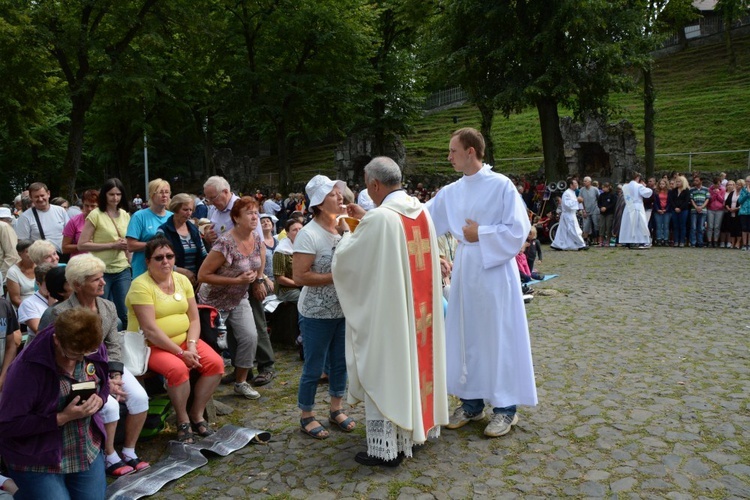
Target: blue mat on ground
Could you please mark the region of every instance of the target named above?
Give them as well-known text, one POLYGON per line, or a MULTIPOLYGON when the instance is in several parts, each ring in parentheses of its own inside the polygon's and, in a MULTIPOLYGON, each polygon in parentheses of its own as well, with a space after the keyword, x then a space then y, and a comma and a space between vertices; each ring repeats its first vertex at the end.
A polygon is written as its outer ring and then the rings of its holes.
POLYGON ((270 439, 270 433, 231 425, 226 425, 211 436, 202 439, 193 444, 186 444, 175 441, 169 441, 169 456, 163 460, 143 471, 119 478, 108 486, 105 497, 110 500, 133 500, 146 496, 153 495, 169 482, 179 478, 207 464, 208 460, 202 451, 224 456, 240 449, 250 443, 267 443, 270 439))
POLYGON ((559 276, 560 275, 552 274, 550 275, 545 275, 543 279, 541 280, 532 280, 526 283, 529 285, 537 284, 543 282, 550 280, 559 276))

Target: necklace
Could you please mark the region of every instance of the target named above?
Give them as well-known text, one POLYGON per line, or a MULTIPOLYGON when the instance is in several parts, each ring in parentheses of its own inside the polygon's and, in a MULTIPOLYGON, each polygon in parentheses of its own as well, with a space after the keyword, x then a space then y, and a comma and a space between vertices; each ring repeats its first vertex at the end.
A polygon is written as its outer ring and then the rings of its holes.
POLYGON ((161 283, 157 282, 149 272, 149 276, 152 280, 159 288, 161 291, 167 295, 173 295, 174 300, 178 302, 182 300, 182 296, 180 292, 177 292, 173 282, 172 273, 170 272, 167 285, 167 290, 165 291, 162 287, 161 283), (172 290, 175 292, 172 294, 172 290))

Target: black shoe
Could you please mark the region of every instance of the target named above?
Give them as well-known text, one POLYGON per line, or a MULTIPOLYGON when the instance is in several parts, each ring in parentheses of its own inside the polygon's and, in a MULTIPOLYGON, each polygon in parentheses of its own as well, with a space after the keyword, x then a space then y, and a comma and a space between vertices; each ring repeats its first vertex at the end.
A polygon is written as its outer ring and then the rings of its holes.
POLYGON ((373 466, 396 467, 400 465, 403 460, 404 456, 402 453, 399 453, 395 459, 387 461, 380 458, 370 456, 365 452, 360 452, 355 455, 355 461, 363 465, 368 466, 373 466))

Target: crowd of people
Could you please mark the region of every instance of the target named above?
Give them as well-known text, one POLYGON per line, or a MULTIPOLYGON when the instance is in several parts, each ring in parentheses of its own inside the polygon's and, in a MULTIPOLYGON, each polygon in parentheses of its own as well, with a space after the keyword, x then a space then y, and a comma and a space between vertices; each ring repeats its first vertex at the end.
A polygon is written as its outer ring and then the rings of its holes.
POLYGON ((639 172, 634 172, 629 183, 617 186, 614 192, 610 183, 604 182, 601 187, 589 177, 584 178, 584 186, 579 189, 577 177, 567 179, 567 188, 558 202, 559 225, 551 248, 561 250, 579 250, 595 246, 606 247, 615 245, 642 248, 653 246, 736 249, 750 251, 750 175, 746 179, 728 180, 723 173, 713 178, 709 187, 705 187, 700 173, 692 173, 692 187, 686 177, 677 172, 659 179, 652 177, 644 182, 639 172))
MULTIPOLYGON (((524 179, 512 180, 483 163, 484 139, 476 129, 464 128, 450 136, 448 159, 462 178, 436 191, 419 184, 405 190, 401 169, 389 157, 375 157, 365 168, 365 188, 354 193, 342 182, 316 174, 302 193, 238 196, 222 176, 206 179, 201 195, 173 194, 167 180, 150 181, 146 201, 137 194, 130 202, 122 182, 113 178, 81 195, 79 211, 54 204, 46 184, 33 182, 14 213, 9 207, 0 207, 0 271, 7 298, 0 298, 0 346, 4 355, 0 375, 0 451, 11 479, 0 477, 20 498, 41 498, 65 490, 75 498, 102 498, 105 473, 118 478, 150 467, 135 451, 148 408, 148 395, 124 363, 118 331, 141 331, 150 348, 148 370, 163 377, 177 418, 177 441, 192 443, 215 432, 204 411, 219 384, 232 384, 235 395, 254 401, 262 397, 258 389, 275 379, 274 357, 263 303, 271 296, 296 304, 305 359, 298 387, 299 431, 322 441, 335 429, 349 434, 361 424, 348 415, 345 403, 364 402, 367 449, 353 458, 363 465, 397 466, 429 438, 484 418, 487 403, 492 411, 482 433, 489 437, 505 436, 518 421, 517 406, 538 403, 521 282, 539 277, 534 264, 542 260, 542 248, 528 212, 540 196, 524 179), (219 353, 202 339, 198 304, 216 307, 229 330, 227 348, 219 353), (320 378, 328 378, 327 427, 314 412, 320 378), (114 437, 122 402, 126 407, 124 444, 118 453, 114 437), (447 394, 456 395, 462 403, 450 412, 447 394), (226 375, 223 354, 230 359, 234 370, 226 375)), ((559 201, 560 223, 552 248, 577 250, 596 244, 608 246, 612 236, 629 245, 658 245, 750 247, 750 182, 716 180, 706 189, 698 175, 690 189, 684 176, 642 182, 637 173, 624 187, 570 179, 559 201)))

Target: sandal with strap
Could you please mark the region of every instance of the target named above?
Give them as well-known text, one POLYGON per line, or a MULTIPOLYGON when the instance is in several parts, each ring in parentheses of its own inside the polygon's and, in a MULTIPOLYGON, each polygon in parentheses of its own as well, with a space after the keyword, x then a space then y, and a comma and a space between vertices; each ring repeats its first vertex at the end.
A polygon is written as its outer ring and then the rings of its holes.
POLYGON ((106 467, 106 474, 113 477, 121 477, 135 472, 135 469, 121 460, 117 462, 106 467))
POLYGON ((177 441, 187 444, 192 444, 195 442, 193 434, 191 430, 191 425, 189 422, 178 424, 177 441))
POLYGON ((301 432, 319 440, 327 439, 329 436, 328 432, 322 424, 313 417, 300 418, 301 432), (317 422, 319 425, 309 430, 305 427, 313 422, 317 422))
POLYGON ((329 418, 329 422, 336 425, 344 432, 348 433, 353 431, 356 426, 349 427, 352 423, 356 422, 350 417, 348 417, 344 420, 340 422, 336 419, 339 415, 344 415, 343 408, 335 411, 330 412, 329 418))
POLYGON ((124 457, 123 461, 128 465, 133 468, 135 472, 138 472, 149 468, 150 464, 147 462, 141 460, 140 458, 136 457, 128 459, 127 457, 124 457))
POLYGON ((199 422, 191 423, 191 427, 194 434, 196 434, 202 437, 207 437, 213 435, 216 431, 212 428, 209 425, 206 421, 201 421, 199 422))

